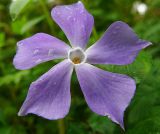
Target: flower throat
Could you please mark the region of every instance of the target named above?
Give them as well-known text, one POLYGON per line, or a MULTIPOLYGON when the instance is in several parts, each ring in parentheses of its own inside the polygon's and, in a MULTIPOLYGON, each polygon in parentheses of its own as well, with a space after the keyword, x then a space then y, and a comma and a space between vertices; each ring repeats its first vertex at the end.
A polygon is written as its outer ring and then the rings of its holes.
POLYGON ((76 48, 71 50, 70 50, 68 54, 68 58, 71 62, 72 61, 73 64, 80 64, 84 62, 85 62, 85 55, 82 49, 80 48, 76 48))

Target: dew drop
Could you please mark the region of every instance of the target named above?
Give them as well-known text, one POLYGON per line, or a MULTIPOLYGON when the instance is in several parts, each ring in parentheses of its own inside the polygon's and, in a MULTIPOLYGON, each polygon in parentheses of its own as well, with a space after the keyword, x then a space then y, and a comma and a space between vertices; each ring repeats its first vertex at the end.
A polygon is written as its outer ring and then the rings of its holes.
POLYGON ((22 45, 24 44, 20 42, 20 43, 17 44, 19 45, 17 46, 22 45))
POLYGON ((81 28, 84 29, 84 25, 81 25, 81 28))
POLYGON ((112 116, 108 115, 108 118, 111 119, 111 117, 112 116))
POLYGON ((116 26, 115 29, 120 29, 120 26, 116 26))
POLYGON ((39 50, 37 49, 35 50, 34 50, 33 54, 35 55, 39 53, 39 50))
POLYGON ((39 59, 35 61, 37 62, 35 63, 38 63, 43 62, 41 61, 43 60, 39 59))
POLYGON ((76 21, 75 17, 74 19, 73 17, 73 21, 76 21))
POLYGON ((36 81, 35 81, 33 82, 32 83, 32 84, 36 84, 36 81))
POLYGON ((54 82, 54 85, 56 85, 56 82, 54 82))
POLYGON ((82 26, 81 24, 80 29, 82 32, 85 30, 85 26, 83 25, 82 26))
POLYGON ((108 118, 112 118, 111 117, 106 111, 104 115, 108 117, 108 118))
POLYGON ((68 10, 71 10, 71 8, 67 6, 64 7, 68 10))
POLYGON ((83 14, 84 12, 84 10, 82 10, 81 9, 80 14, 83 14))
POLYGON ((118 32, 114 31, 113 30, 113 34, 116 34, 118 32))
POLYGON ((104 115, 107 116, 109 115, 105 112, 104 115))
POLYGON ((38 80, 41 82, 44 80, 41 78, 38 80))
POLYGON ((136 42, 139 44, 143 43, 142 42, 142 40, 140 39, 136 42))
POLYGON ((48 56, 53 56, 54 52, 54 50, 53 49, 49 49, 48 54, 48 56))
POLYGON ((68 15, 67 20, 70 20, 71 16, 69 16, 68 15))
POLYGON ((54 12, 58 15, 60 15, 60 12, 56 11, 54 12))
POLYGON ((82 4, 82 2, 80 1, 78 1, 78 4, 82 4))

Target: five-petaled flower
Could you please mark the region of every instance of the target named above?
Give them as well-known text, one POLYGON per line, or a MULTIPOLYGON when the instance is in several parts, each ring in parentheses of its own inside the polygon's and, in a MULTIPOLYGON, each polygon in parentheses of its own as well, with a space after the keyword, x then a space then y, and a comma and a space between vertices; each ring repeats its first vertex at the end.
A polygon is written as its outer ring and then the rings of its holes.
POLYGON ((71 45, 71 47, 60 40, 44 33, 38 33, 31 37, 18 42, 17 44, 18 48, 16 56, 14 58, 14 64, 17 69, 23 70, 31 68, 43 62, 55 59, 64 58, 64 60, 51 69, 30 85, 29 91, 27 97, 18 114, 22 116, 32 113, 51 120, 59 119, 65 117, 69 110, 71 101, 70 88, 70 81, 73 69, 75 69, 80 85, 86 101, 91 110, 100 115, 109 117, 114 122, 119 124, 124 129, 123 117, 125 109, 129 104, 135 92, 136 86, 135 81, 131 78, 127 76, 104 71, 90 64, 105 64, 124 65, 132 63, 140 50, 151 44, 152 43, 139 39, 137 36, 126 23, 119 21, 113 23, 98 41, 90 47, 86 49, 86 45, 90 36, 94 22, 92 15, 88 13, 81 2, 79 2, 71 5, 56 6, 52 11, 51 14, 55 21, 65 33, 71 45))

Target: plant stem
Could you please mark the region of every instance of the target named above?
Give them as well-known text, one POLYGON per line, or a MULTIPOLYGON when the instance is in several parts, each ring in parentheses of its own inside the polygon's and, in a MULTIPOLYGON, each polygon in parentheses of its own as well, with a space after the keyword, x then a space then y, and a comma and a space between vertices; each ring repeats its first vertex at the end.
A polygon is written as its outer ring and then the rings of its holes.
POLYGON ((65 134, 65 126, 64 119, 62 119, 58 120, 58 122, 59 134, 65 134))
POLYGON ((51 19, 50 12, 49 14, 48 9, 45 2, 43 1, 45 0, 40 0, 40 4, 45 15, 47 21, 50 29, 52 34, 54 31, 53 27, 53 23, 51 19))

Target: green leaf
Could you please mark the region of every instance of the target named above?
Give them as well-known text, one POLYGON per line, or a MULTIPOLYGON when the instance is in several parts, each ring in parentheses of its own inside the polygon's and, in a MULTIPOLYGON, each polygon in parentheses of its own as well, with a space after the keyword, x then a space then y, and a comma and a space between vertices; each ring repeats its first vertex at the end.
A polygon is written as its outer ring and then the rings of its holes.
POLYGON ((40 16, 40 17, 35 18, 29 21, 24 25, 23 26, 21 30, 21 34, 25 33, 26 32, 30 29, 35 25, 44 19, 44 16, 40 16))
POLYGON ((24 71, 23 71, 13 74, 9 74, 2 77, 0 77, 0 86, 7 84, 9 84, 13 82, 13 83, 18 84, 23 77, 28 76, 28 75, 30 71, 26 70, 24 71))
POLYGON ((10 6, 10 10, 9 8, 10 12, 10 14, 13 20, 15 20, 17 17, 25 7, 30 1, 31 0, 13 0, 10 6))
POLYGON ((3 47, 5 43, 5 34, 0 32, 0 47, 3 47))
POLYGON ((87 131, 86 130, 85 126, 86 128, 85 124, 74 122, 73 123, 69 123, 69 126, 67 130, 67 134, 83 134, 87 131))
POLYGON ((26 16, 21 17, 20 19, 18 19, 15 21, 11 23, 12 30, 14 34, 18 34, 21 35, 21 30, 25 24, 26 24, 28 20, 27 20, 26 16))
POLYGON ((11 134, 11 127, 9 126, 5 127, 0 127, 0 133, 3 134, 11 134))
POLYGON ((127 130, 129 131, 125 134, 159 134, 160 132, 160 117, 153 117, 155 118, 150 118, 140 122, 134 127, 131 128, 133 129, 127 130))
POLYGON ((142 51, 135 60, 132 64, 122 66, 110 65, 99 65, 97 66, 105 70, 116 73, 125 74, 126 74, 132 77, 136 80, 136 83, 140 83, 141 79, 142 81, 144 77, 148 74, 151 69, 152 62, 151 57, 147 52, 143 51, 142 51))
POLYGON ((107 134, 108 133, 109 134, 113 133, 115 126, 116 126, 115 123, 114 123, 106 117, 102 117, 98 115, 92 114, 93 115, 89 118, 88 122, 91 128, 94 133, 107 134))

